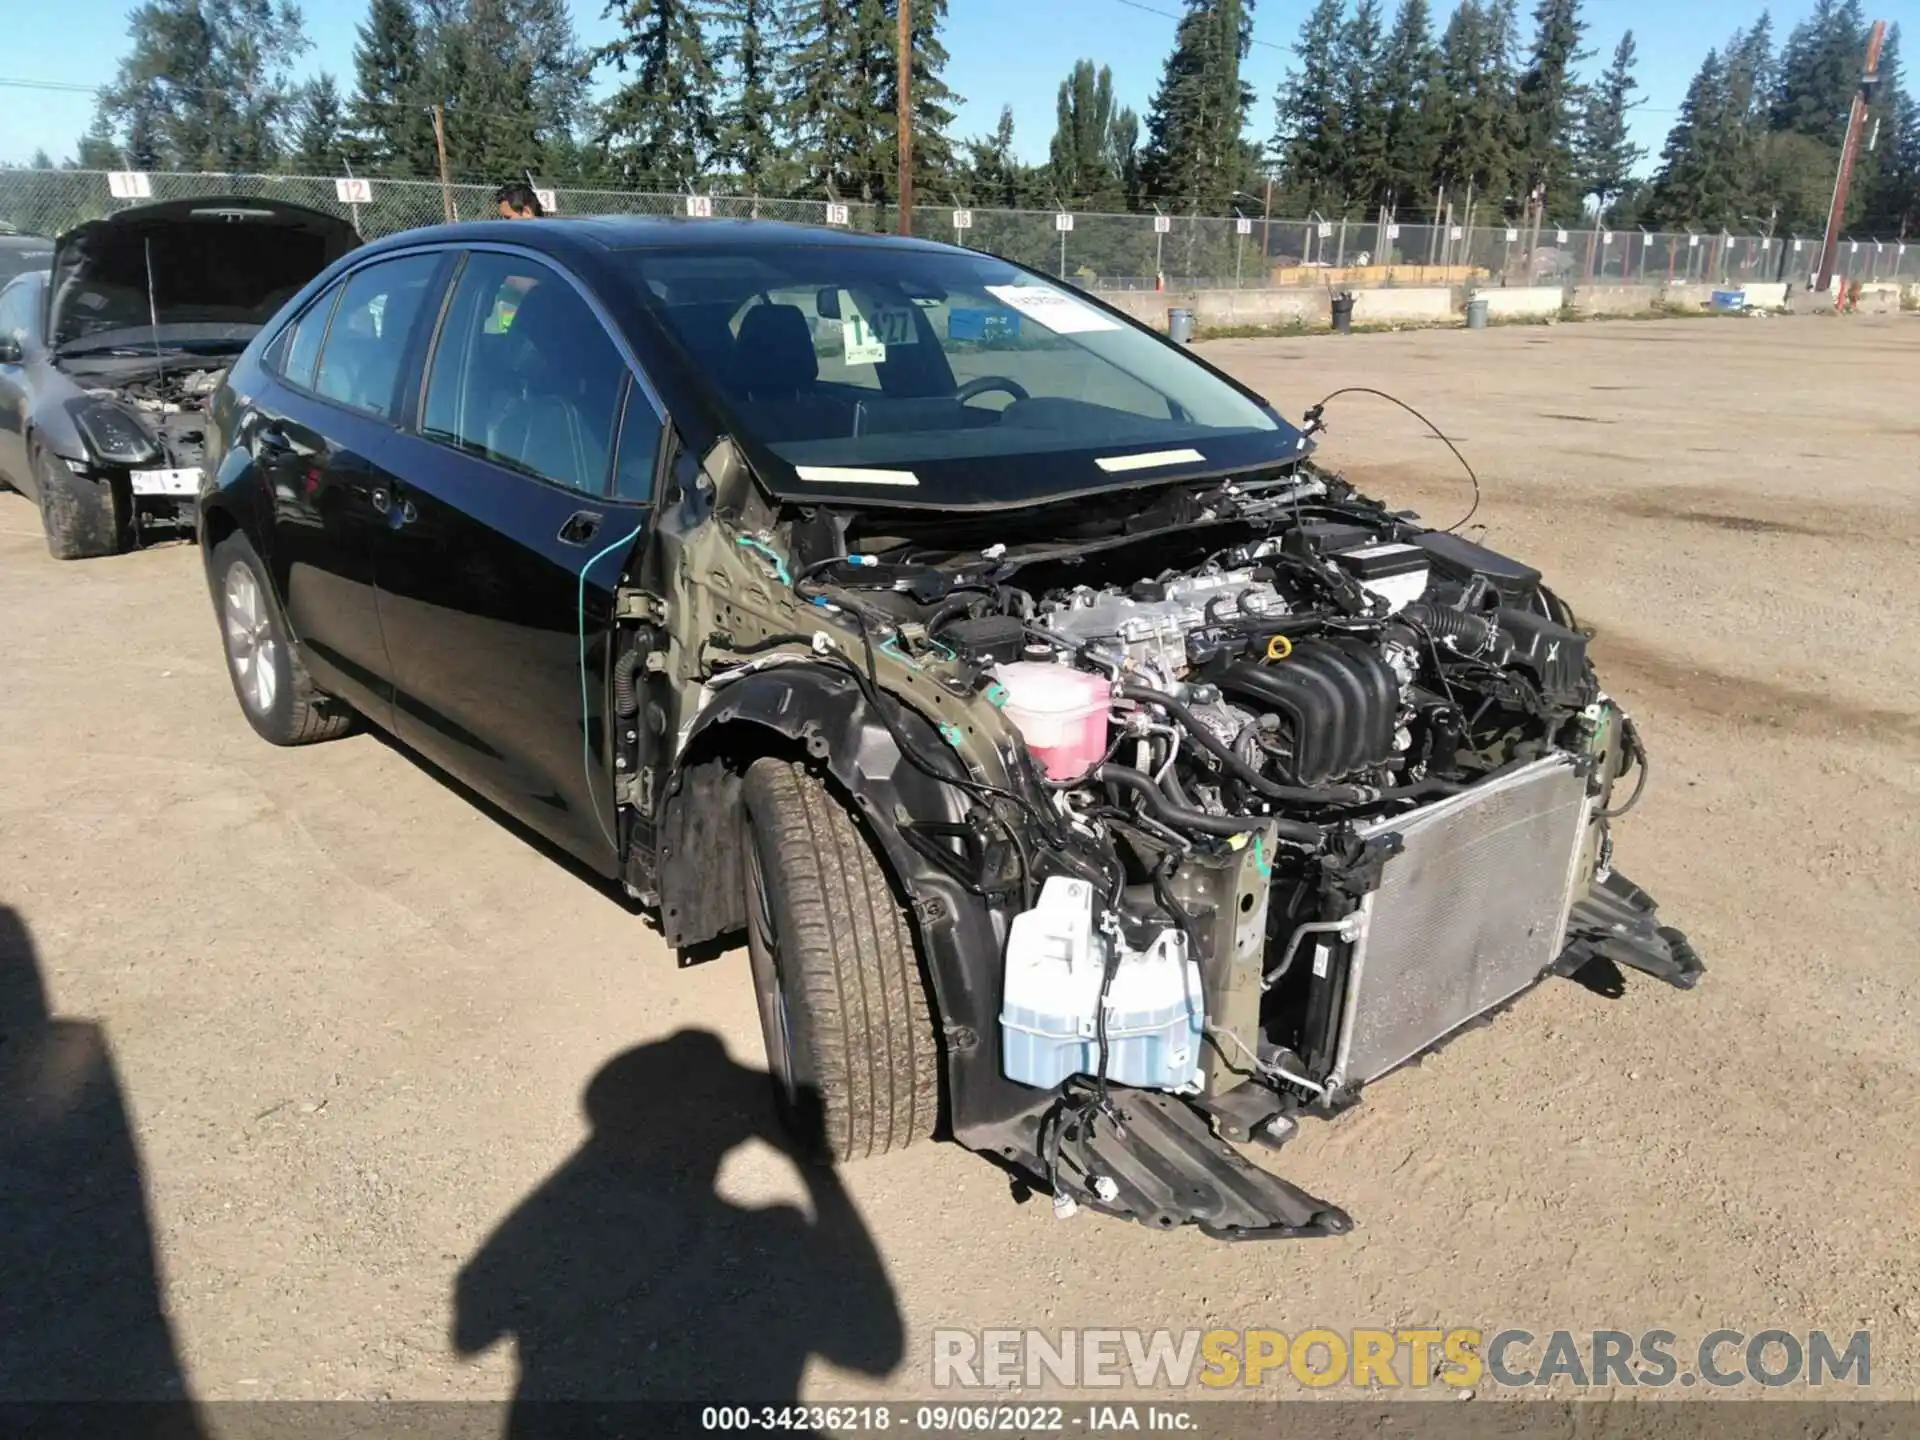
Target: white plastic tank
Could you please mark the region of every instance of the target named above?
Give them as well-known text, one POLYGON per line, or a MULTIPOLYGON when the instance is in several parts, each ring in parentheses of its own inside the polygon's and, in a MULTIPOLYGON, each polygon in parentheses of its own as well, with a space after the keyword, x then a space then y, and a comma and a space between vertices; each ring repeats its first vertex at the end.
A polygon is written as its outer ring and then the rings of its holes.
POLYGON ((1083 775, 1105 754, 1112 686, 1106 678, 1061 664, 1023 661, 999 665, 993 674, 1008 693, 1002 708, 1049 779, 1070 781, 1083 775))
POLYGON ((1184 935, 1172 928, 1162 930, 1145 950, 1130 950, 1096 926, 1094 887, 1086 881, 1055 875, 1044 882, 1038 904, 1013 919, 1007 948, 1001 1019, 1004 1073, 1018 1082, 1052 1089, 1074 1074, 1096 1075, 1099 1063, 1098 1018, 1106 958, 1116 944, 1120 955, 1106 1003, 1107 1079, 1117 1084, 1168 1090, 1197 1090, 1205 1007, 1198 966, 1188 957, 1184 935))

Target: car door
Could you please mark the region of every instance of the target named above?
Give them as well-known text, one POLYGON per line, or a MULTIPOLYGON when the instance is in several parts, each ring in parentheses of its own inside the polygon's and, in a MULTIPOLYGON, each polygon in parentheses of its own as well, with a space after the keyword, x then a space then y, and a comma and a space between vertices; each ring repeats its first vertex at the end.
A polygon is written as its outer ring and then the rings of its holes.
POLYGON ((583 289, 545 262, 507 250, 474 249, 456 276, 430 359, 415 433, 397 436, 392 454, 394 523, 377 561, 380 614, 396 677, 395 725, 403 739, 555 842, 603 872, 616 873, 607 706, 613 592, 650 519, 653 471, 662 425, 660 409, 583 289))
POLYGON ((271 497, 268 566, 315 681, 391 729, 392 670, 384 646, 374 585, 375 553, 390 531, 392 479, 386 467, 395 414, 411 399, 450 254, 424 250, 370 263, 351 272, 314 300, 265 357, 273 381, 254 398, 237 442, 246 445, 271 497))
POLYGON ((11 341, 18 353, 18 359, 0 359, 0 477, 25 491, 30 491, 25 434, 25 419, 29 402, 28 365, 38 351, 37 301, 43 292, 38 275, 18 276, 0 291, 0 341, 11 341))

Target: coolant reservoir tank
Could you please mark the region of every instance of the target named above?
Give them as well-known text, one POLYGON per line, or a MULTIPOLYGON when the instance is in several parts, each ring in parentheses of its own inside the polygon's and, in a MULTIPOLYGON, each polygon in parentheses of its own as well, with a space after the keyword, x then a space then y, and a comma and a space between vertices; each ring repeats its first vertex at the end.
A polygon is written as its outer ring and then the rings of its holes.
POLYGON ((1106 678, 1060 664, 1023 661, 998 666, 993 674, 1007 692, 1003 708, 1048 778, 1057 781, 1081 778, 1103 755, 1107 745, 1111 684, 1106 678))

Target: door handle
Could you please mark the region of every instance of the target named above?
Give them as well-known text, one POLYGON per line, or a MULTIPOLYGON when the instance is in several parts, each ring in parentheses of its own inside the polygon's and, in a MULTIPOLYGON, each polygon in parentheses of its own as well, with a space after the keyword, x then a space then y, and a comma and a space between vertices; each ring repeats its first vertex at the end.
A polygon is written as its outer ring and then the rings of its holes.
POLYGON ((601 513, 582 510, 574 513, 560 527, 557 537, 561 542, 571 545, 584 545, 596 534, 603 517, 601 513))
POLYGON ((382 515, 388 514, 391 507, 391 498, 389 493, 383 486, 372 490, 370 496, 370 503, 375 512, 382 515))

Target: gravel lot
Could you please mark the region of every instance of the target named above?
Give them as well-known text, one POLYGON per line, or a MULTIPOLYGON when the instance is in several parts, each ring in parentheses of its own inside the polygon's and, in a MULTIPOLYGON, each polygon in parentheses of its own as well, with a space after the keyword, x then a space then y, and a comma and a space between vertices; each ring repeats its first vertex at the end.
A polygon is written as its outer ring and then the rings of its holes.
MULTIPOLYGON (((2 1000, 19 1019, 30 950, 51 1018, 41 1059, 72 1078, 70 1119, 95 1133, 63 1151, 100 1171, 37 1230, 1 1214, 0 1374, 71 1343, 90 1356, 80 1388, 165 1384, 168 1332, 138 1290, 150 1265, 188 1388, 203 1398, 503 1397, 591 1383, 607 1394, 674 1393, 689 1375, 812 1397, 928 1394, 934 1326, 1518 1326, 1533 1330, 1870 1329, 1875 1394, 1920 1397, 1920 1225, 1914 1129, 1920 1099, 1920 613, 1913 590, 1920 531, 1920 320, 1896 317, 1651 322, 1211 343, 1202 352, 1296 412, 1338 384, 1380 385, 1434 416, 1479 468, 1489 543, 1537 563, 1596 631, 1603 677, 1640 720, 1655 762, 1647 800, 1621 827, 1617 860, 1695 940, 1710 973, 1691 996, 1631 974, 1618 999, 1552 981, 1328 1125, 1314 1124, 1273 1164, 1357 1217, 1343 1240, 1237 1247, 1014 1203, 999 1172, 955 1146, 930 1146, 810 1182, 761 1137, 744 1073, 687 1030, 712 1032, 744 1067, 761 1064, 743 951, 684 969, 638 916, 378 737, 278 752, 255 739, 231 696, 195 550, 180 545, 79 565, 49 560, 28 501, 0 495, 0 906, 2 1000), (98 1081, 110 1051, 131 1145, 98 1081)), ((1367 396, 1335 400, 1325 455, 1380 494, 1450 522, 1468 498, 1454 460, 1409 417, 1367 396)))

